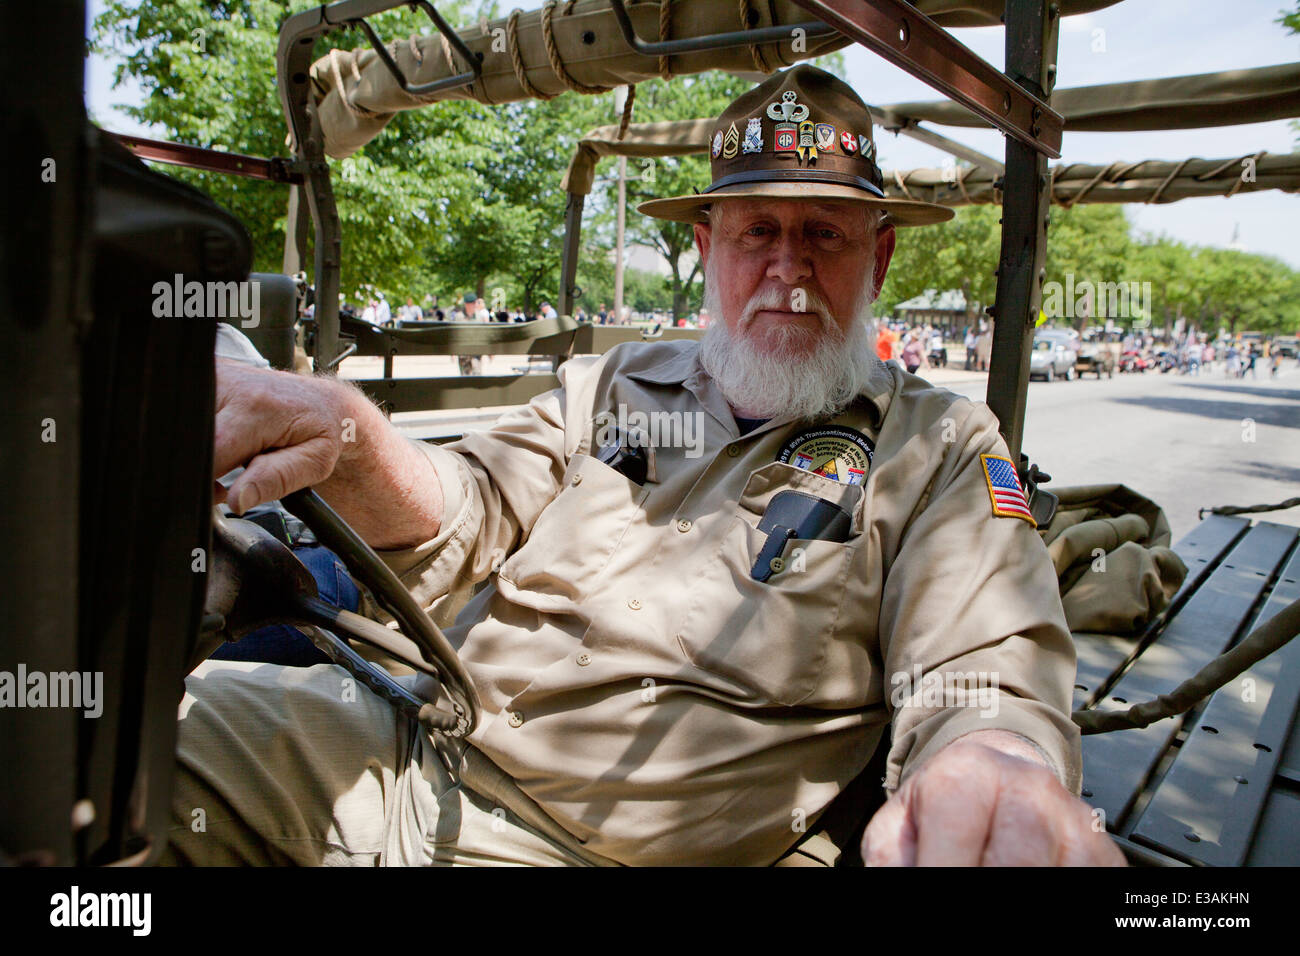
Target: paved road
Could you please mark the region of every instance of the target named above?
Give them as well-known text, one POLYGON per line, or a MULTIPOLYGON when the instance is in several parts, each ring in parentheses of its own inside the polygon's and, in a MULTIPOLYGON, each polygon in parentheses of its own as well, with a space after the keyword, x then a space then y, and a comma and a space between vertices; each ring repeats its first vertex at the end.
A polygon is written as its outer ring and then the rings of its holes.
MULTIPOLYGON (((1112 379, 1030 383, 1024 450, 1060 486, 1120 481, 1161 505, 1168 516, 1175 541, 1197 525, 1199 507, 1275 503, 1300 495, 1300 369, 1289 359, 1277 379, 1228 379, 1219 371, 1200 376, 1155 373, 1118 375, 1112 379)), ((938 370, 930 380, 979 401, 985 398, 984 376, 938 370)), ((1300 507, 1259 516, 1263 520, 1300 527, 1300 507)))
MULTIPOLYGON (((1274 503, 1300 495, 1300 367, 1288 359, 1278 379, 1227 379, 1221 369, 1198 377, 1156 373, 1118 375, 1113 378, 1030 383, 1025 450, 1058 486, 1121 482, 1165 508, 1176 541, 1198 524, 1197 509, 1215 506, 1274 503)), ((394 416, 395 422, 417 438, 489 426, 501 409, 466 410, 450 413, 412 413, 394 416)), ((953 368, 926 373, 929 380, 973 399, 985 400, 986 376, 953 368)), ((452 358, 409 361, 402 374, 456 374, 452 358)), ((1261 516, 1264 520, 1300 526, 1300 507, 1261 516)), ((492 358, 489 373, 508 374, 523 357, 492 358)), ((351 359, 344 376, 380 375, 377 359, 373 368, 351 359)))

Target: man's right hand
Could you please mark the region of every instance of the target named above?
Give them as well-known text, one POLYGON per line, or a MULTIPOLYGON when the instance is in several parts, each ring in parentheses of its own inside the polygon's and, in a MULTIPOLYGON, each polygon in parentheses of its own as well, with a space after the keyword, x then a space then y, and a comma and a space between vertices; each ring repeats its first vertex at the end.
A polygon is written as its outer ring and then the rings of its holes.
POLYGON ((215 493, 237 513, 310 485, 372 546, 385 549, 412 546, 436 535, 441 522, 442 493, 429 459, 395 430, 379 410, 357 390, 337 380, 248 367, 239 363, 217 360, 214 475, 219 476, 242 464, 245 469, 227 489, 215 493))

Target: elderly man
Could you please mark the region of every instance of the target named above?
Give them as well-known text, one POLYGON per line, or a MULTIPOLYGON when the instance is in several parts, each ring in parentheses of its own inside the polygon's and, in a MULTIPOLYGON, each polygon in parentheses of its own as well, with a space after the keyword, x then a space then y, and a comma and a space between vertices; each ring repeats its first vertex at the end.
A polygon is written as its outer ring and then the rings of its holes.
POLYGON ((183 708, 171 859, 198 862, 768 864, 784 854, 881 747, 887 748, 886 801, 865 831, 862 857, 871 864, 1088 864, 1123 860, 1079 799, 1079 737, 1068 716, 1075 662, 1052 571, 990 411, 878 361, 869 330, 871 306, 888 269, 897 227, 943 221, 948 209, 883 197, 866 105, 839 79, 805 65, 774 76, 724 111, 712 143, 714 183, 701 194, 644 203, 646 214, 694 223, 713 323, 702 341, 628 345, 562 366, 560 388, 448 447, 404 441, 365 397, 341 383, 233 366, 219 370, 216 471, 248 465, 226 495, 235 512, 311 483, 382 555, 424 605, 487 580, 447 632, 474 680, 484 714, 467 744, 428 736, 330 665, 303 669, 208 663, 191 677, 183 708), (355 422, 355 442, 341 441, 344 420, 355 422))

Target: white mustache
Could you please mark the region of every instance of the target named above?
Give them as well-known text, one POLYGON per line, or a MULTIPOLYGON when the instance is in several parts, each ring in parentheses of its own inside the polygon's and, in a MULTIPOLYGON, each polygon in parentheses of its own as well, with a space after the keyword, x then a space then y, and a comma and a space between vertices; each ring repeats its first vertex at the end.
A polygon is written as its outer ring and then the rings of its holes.
POLYGON ((783 290, 773 287, 764 287, 756 292, 746 304, 741 316, 740 327, 745 329, 751 322, 758 311, 794 311, 818 315, 824 328, 834 325, 827 303, 813 290, 783 290), (795 291, 802 291, 804 296, 803 309, 796 309, 792 306, 795 291))

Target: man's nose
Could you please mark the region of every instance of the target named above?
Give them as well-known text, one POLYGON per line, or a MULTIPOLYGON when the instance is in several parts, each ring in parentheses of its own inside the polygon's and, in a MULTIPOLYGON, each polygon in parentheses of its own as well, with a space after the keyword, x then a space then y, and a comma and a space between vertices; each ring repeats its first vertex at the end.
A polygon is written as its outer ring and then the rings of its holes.
POLYGON ((810 278, 813 272, 810 252, 803 236, 791 233, 783 233, 772 249, 766 276, 780 281, 792 287, 810 278))

